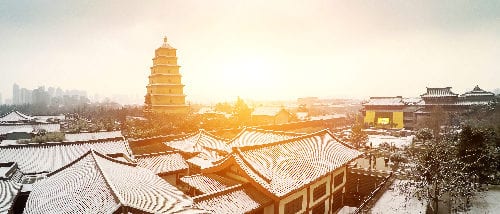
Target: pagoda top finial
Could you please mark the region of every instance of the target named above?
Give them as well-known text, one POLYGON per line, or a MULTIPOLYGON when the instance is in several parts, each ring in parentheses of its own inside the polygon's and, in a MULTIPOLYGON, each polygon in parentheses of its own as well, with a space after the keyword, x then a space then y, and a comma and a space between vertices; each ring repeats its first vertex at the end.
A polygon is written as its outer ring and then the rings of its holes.
POLYGON ((168 40, 166 35, 163 39, 164 42, 163 43, 160 47, 161 48, 174 49, 176 48, 174 48, 168 44, 168 40))

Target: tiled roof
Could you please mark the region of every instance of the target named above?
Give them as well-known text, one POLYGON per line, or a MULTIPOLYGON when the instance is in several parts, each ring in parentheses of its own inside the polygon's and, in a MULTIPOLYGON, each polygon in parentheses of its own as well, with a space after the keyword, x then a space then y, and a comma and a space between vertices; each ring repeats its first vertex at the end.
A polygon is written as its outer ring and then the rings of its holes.
POLYGON ((167 142, 163 143, 172 148, 185 152, 190 153, 194 153, 199 152, 204 149, 215 150, 223 152, 230 152, 231 148, 227 144, 225 139, 218 137, 207 132, 203 130, 199 130, 198 132, 192 134, 185 137, 167 142))
POLYGON ((10 211, 13 205, 14 201, 14 200, 21 189, 22 185, 18 183, 8 180, 0 180, 0 213, 9 213, 9 209, 10 211))
POLYGON ((366 103, 362 104, 365 106, 401 106, 405 105, 401 96, 397 96, 399 97, 370 97, 370 100, 366 103))
POLYGON ((278 131, 274 131, 247 127, 241 131, 238 135, 229 142, 229 146, 234 148, 235 147, 241 147, 261 145, 268 144, 274 142, 281 141, 293 138, 303 134, 288 132, 278 131))
POLYGON ((252 116, 276 116, 280 111, 284 110, 283 108, 279 107, 258 107, 254 109, 252 113, 252 116))
POLYGON ((479 96, 494 96, 495 94, 491 92, 486 91, 478 87, 480 86, 476 85, 474 89, 471 91, 465 92, 464 94, 460 95, 466 97, 479 96))
POLYGON ((243 186, 245 187, 232 188, 222 194, 214 195, 205 195, 198 198, 194 198, 195 202, 194 207, 210 211, 214 213, 228 214, 241 213, 246 213, 256 210, 254 209, 262 208, 272 203, 272 200, 264 195, 253 188, 243 186))
POLYGON ((0 135, 3 135, 8 133, 14 130, 25 129, 29 129, 33 131, 37 131, 43 129, 47 131, 48 132, 59 132, 60 130, 60 124, 37 124, 33 125, 27 124, 18 124, 14 125, 0 124, 0 135))
POLYGON ((69 134, 65 134, 65 141, 70 142, 86 141, 97 140, 101 140, 119 138, 123 138, 123 136, 120 131, 112 131, 108 132, 97 132, 83 133, 69 134))
POLYGON ((230 187, 234 186, 239 185, 239 183, 232 181, 229 180, 215 174, 196 174, 198 175, 185 176, 179 179, 183 182, 205 194, 208 194, 218 192, 227 188, 230 187))
POLYGON ((245 147, 239 148, 228 158, 211 168, 203 172, 214 172, 222 169, 228 166, 225 162, 234 161, 238 167, 242 169, 249 177, 270 193, 277 197, 282 197, 341 167, 356 158, 362 153, 339 141, 329 132, 325 130, 319 132, 283 141, 257 147, 245 147))
POLYGON ((45 179, 34 184, 32 191, 26 205, 24 213, 112 213, 123 207, 145 213, 172 213, 176 212, 199 213, 198 209, 191 208, 192 200, 186 196, 182 192, 148 170, 126 163, 118 161, 94 151, 89 151, 74 162, 51 174, 45 179))
POLYGON ((224 158, 226 156, 221 155, 217 152, 215 151, 203 150, 195 156, 185 161, 200 167, 202 169, 212 167, 214 162, 216 162, 224 158))
POLYGON ((0 162, 16 162, 23 173, 30 173, 51 172, 62 167, 67 164, 73 161, 91 149, 95 150, 101 153, 107 154, 116 153, 123 153, 130 156, 130 149, 127 142, 123 139, 118 141, 110 141, 90 143, 59 143, 34 145, 12 146, 0 147, 0 162))
POLYGON ((31 120, 35 118, 27 115, 17 111, 12 111, 0 117, 0 122, 18 122, 22 121, 31 120))
POLYGON ((159 153, 155 154, 137 155, 135 157, 137 161, 137 165, 150 170, 156 174, 166 173, 175 171, 184 170, 188 168, 187 164, 183 157, 178 153, 159 153))
POLYGON ((427 91, 426 93, 421 95, 422 98, 426 97, 456 97, 459 95, 457 94, 456 94, 451 91, 451 87, 437 88, 431 88, 427 87, 427 91))

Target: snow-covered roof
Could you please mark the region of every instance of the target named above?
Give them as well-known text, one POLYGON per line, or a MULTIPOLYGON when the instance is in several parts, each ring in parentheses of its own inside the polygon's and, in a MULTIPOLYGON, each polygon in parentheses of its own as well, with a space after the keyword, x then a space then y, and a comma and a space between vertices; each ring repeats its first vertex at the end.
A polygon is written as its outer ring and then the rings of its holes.
POLYGON ((405 104, 408 105, 423 105, 425 103, 422 98, 418 97, 410 97, 408 98, 404 98, 402 99, 405 104))
POLYGON ((65 120, 65 115, 57 115, 53 116, 47 115, 44 115, 40 116, 34 116, 36 121, 39 122, 46 122, 50 119, 61 120, 65 120))
POLYGON ((69 134, 65 134, 65 142, 76 142, 85 141, 98 140, 102 140, 118 138, 123 138, 121 131, 110 131, 108 132, 97 132, 81 133, 69 134))
POLYGON ((230 188, 222 193, 222 194, 204 195, 200 197, 195 197, 194 200, 195 202, 193 206, 202 209, 216 213, 224 214, 245 213, 250 213, 256 209, 261 208, 270 204, 273 202, 272 200, 252 187, 241 186, 237 188, 230 188))
POLYGON ((92 149, 104 154, 122 153, 131 156, 130 149, 126 140, 119 140, 117 141, 110 141, 90 143, 59 143, 49 144, 13 146, 0 147, 0 162, 16 162, 20 170, 24 173, 30 173, 51 172, 62 167, 71 162, 92 149))
POLYGON ((0 135, 3 135, 17 129, 30 129, 35 132, 42 129, 46 130, 48 132, 59 132, 60 130, 60 124, 36 124, 32 125, 28 124, 17 124, 13 125, 7 124, 0 124, 0 135))
POLYGON ((195 156, 187 160, 186 161, 203 169, 211 167, 215 164, 213 163, 216 162, 227 156, 223 155, 222 155, 215 151, 203 150, 195 156))
POLYGON ((495 94, 491 92, 486 91, 478 87, 480 86, 476 85, 472 91, 465 92, 465 93, 460 96, 467 97, 484 96, 495 96, 495 94))
POLYGON ((198 174, 194 175, 186 176, 180 178, 181 181, 198 190, 204 194, 216 193, 229 187, 240 185, 240 183, 227 179, 215 174, 198 174))
POLYGON ((303 134, 297 133, 280 131, 276 131, 260 129, 256 128, 246 127, 236 136, 229 142, 229 146, 233 148, 236 147, 241 147, 261 145, 268 144, 274 142, 290 139, 299 136, 303 134))
POLYGON ((18 111, 12 111, 0 117, 0 122, 10 122, 10 123, 14 122, 18 122, 27 121, 35 119, 34 117, 24 114, 18 111))
POLYGON ((238 148, 232 153, 230 157, 225 159, 213 167, 202 171, 208 173, 219 171, 231 165, 237 166, 250 178, 275 197, 282 197, 288 194, 341 167, 358 157, 362 153, 343 143, 338 140, 327 130, 323 130, 312 134, 306 135, 291 139, 260 146, 242 147, 238 148))
POLYGON ((285 110, 281 107, 258 107, 254 109, 252 113, 252 116, 275 116, 283 110, 285 110))
POLYGON ((370 100, 366 103, 362 104, 365 106, 401 106, 405 105, 401 96, 396 96, 398 97, 370 97, 370 100))
POLYGON ((344 114, 330 114, 326 115, 314 116, 310 117, 310 120, 327 120, 340 118, 344 118, 347 116, 344 114))
POLYGON ((182 156, 178 153, 167 153, 162 152, 154 154, 136 155, 135 157, 137 161, 137 165, 150 170, 156 174, 159 174, 173 172, 181 170, 185 170, 189 167, 186 162, 182 156))
POLYGON ((161 213, 172 213, 177 212, 196 213, 201 211, 192 207, 192 200, 176 188, 150 171, 143 168, 137 167, 133 164, 118 161, 92 150, 80 157, 75 161, 52 173, 45 179, 34 184, 26 205, 24 213, 113 213, 121 208, 130 212, 161 213))
POLYGON ((421 95, 422 98, 439 97, 456 97, 459 95, 451 91, 451 87, 437 88, 433 88, 427 87, 427 92, 421 95))
POLYGON ((21 189, 22 185, 18 183, 8 180, 0 180, 0 213, 9 213, 11 210, 15 199, 19 193, 21 189))
POLYGON ((224 152, 230 152, 231 148, 227 145, 227 141, 224 139, 209 133, 203 130, 199 130, 199 131, 191 134, 185 137, 179 139, 166 142, 164 144, 174 149, 189 153, 196 153, 201 151, 204 149, 214 150, 224 152))

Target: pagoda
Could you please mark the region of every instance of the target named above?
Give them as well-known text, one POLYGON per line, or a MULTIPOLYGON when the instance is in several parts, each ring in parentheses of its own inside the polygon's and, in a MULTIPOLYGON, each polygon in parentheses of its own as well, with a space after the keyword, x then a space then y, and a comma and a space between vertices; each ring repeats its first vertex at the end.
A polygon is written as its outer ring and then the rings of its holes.
POLYGON ((184 86, 181 82, 181 74, 178 72, 180 67, 177 63, 176 49, 171 46, 167 43, 167 37, 165 37, 164 42, 160 47, 155 50, 155 56, 153 59, 153 65, 151 68, 151 74, 149 77, 149 83, 146 87, 147 89, 147 93, 145 97, 145 105, 146 103, 145 111, 150 112, 177 114, 184 114, 188 112, 188 107, 185 103, 185 95, 182 90, 184 86))

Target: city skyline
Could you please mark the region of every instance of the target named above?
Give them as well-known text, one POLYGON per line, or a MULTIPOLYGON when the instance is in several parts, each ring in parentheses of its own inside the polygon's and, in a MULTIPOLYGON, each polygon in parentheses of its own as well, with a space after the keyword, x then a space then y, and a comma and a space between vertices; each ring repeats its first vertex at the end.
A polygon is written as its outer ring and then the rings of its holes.
POLYGON ((464 93, 477 85, 490 92, 500 87, 497 60, 500 56, 500 3, 493 1, 439 1, 365 3, 328 1, 300 2, 296 1, 236 3, 228 1, 198 2, 192 1, 157 1, 146 4, 131 2, 117 4, 113 1, 63 2, 58 3, 17 1, 4 4, 0 9, 1 37, 0 70, 2 77, 0 88, 3 100, 11 98, 12 84, 16 83, 27 88, 35 88, 41 85, 55 85, 65 88, 74 88, 110 97, 114 94, 125 94, 142 98, 146 93, 147 79, 155 50, 162 42, 163 37, 167 36, 171 45, 177 49, 188 102, 233 101, 236 96, 258 100, 281 99, 291 100, 306 96, 352 98, 366 98, 372 96, 418 96, 428 87, 453 87, 454 93, 464 93))

